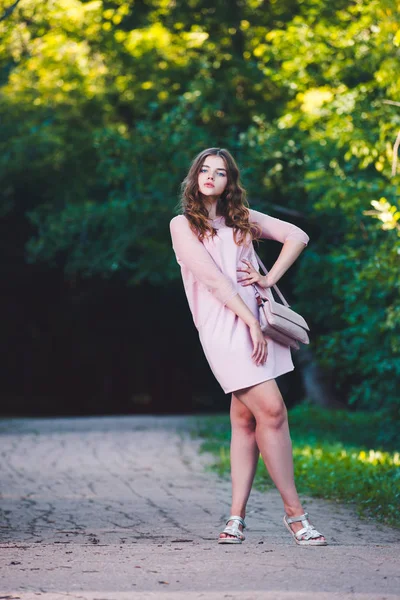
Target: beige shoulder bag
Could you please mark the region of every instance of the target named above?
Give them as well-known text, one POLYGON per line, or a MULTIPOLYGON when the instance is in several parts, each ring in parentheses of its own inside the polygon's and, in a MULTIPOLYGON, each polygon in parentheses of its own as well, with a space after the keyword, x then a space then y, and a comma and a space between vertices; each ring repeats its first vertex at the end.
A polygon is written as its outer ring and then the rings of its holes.
MULTIPOLYGON (((259 309, 259 316, 260 326, 264 335, 284 345, 289 346, 295 349, 299 349, 298 341, 305 344, 309 343, 308 331, 310 330, 304 318, 289 307, 290 306, 276 285, 272 286, 275 290, 283 304, 281 304, 273 298, 272 288, 262 288, 256 284, 252 284, 254 288, 259 309)), ((268 272, 257 253, 255 253, 258 263, 267 276, 268 272)))

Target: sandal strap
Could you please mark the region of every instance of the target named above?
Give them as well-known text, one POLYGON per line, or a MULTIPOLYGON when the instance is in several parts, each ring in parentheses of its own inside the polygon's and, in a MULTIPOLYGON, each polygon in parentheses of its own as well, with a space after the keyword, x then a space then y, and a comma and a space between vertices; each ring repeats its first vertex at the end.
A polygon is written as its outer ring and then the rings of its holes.
MULTIPOLYGON (((232 515, 227 519, 226 524, 231 521, 233 521, 241 525, 242 525, 243 529, 247 527, 246 526, 244 519, 242 517, 234 515, 232 515)), ((238 526, 239 525, 236 525, 236 529, 238 526)), ((229 526, 232 527, 232 526, 233 525, 229 526)))
POLYGON ((308 526, 303 528, 296 532, 295 535, 298 540, 304 539, 305 540, 314 539, 320 537, 322 537, 322 534, 317 531, 314 526, 310 525, 308 526))
POLYGON ((309 515, 307 512, 302 515, 297 517, 286 517, 287 523, 290 524, 295 522, 306 521, 308 520, 309 515))
POLYGON ((244 535, 243 534, 237 527, 233 526, 227 526, 223 531, 223 533, 234 536, 240 539, 244 539, 244 535))

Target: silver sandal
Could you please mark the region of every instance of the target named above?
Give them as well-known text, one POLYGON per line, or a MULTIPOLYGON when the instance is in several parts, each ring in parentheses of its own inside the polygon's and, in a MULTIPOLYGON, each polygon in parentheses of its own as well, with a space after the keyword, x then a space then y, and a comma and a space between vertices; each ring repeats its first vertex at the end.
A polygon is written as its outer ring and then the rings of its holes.
POLYGON ((239 527, 240 524, 245 530, 246 526, 244 519, 239 516, 231 515, 226 522, 226 526, 222 533, 225 533, 229 535, 235 536, 235 538, 227 538, 229 537, 222 538, 218 537, 218 543, 225 544, 240 544, 246 539, 239 527), (233 521, 233 525, 227 525, 229 521, 233 521))
POLYGON ((298 517, 289 517, 285 514, 283 518, 284 525, 288 529, 295 541, 298 545, 307 546, 320 546, 327 545, 327 540, 318 540, 314 538, 323 537, 323 535, 316 530, 314 526, 309 523, 308 518, 308 513, 304 513, 304 514, 298 517), (290 524, 296 522, 302 522, 303 528, 296 532, 291 529, 290 524))

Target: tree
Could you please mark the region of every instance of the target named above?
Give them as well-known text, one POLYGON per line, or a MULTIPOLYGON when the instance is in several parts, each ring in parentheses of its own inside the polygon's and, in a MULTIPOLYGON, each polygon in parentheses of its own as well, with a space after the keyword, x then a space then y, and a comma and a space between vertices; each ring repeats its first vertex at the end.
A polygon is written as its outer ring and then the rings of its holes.
MULTIPOLYGON (((203 147, 221 145, 231 149, 239 162, 252 205, 267 212, 288 210, 304 216, 304 227, 311 235, 311 243, 297 268, 298 309, 308 315, 311 301, 313 308, 309 321, 314 334, 312 343, 320 364, 336 371, 336 391, 356 406, 385 408, 395 413, 399 405, 395 383, 399 376, 399 239, 397 227, 382 230, 368 212, 372 206, 378 211, 382 197, 391 215, 398 215, 398 174, 391 176, 392 147, 399 130, 399 33, 396 3, 392 0, 361 2, 315 0, 272 2, 234 0, 226 12, 226 3, 195 0, 170 4, 157 0, 142 3, 65 0, 44 4, 23 0, 0 24, 1 113, 8 118, 0 133, 0 178, 4 196, 3 213, 18 208, 27 216, 34 232, 27 245, 28 260, 62 264, 68 275, 122 274, 132 283, 150 282, 155 285, 180 276, 170 246, 168 223, 175 210, 180 185, 192 157, 203 147)), ((3 3, 1 15, 12 5, 3 3)))

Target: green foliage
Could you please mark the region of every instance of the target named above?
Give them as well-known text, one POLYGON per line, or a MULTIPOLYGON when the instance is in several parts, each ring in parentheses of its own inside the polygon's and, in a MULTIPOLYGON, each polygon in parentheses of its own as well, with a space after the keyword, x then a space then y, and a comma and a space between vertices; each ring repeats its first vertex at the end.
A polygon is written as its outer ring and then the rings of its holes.
MULTIPOLYGON (((295 474, 296 483, 299 493, 354 504, 359 515, 373 517, 378 520, 399 527, 397 515, 400 498, 400 457, 399 452, 384 451, 384 445, 377 440, 377 425, 381 417, 379 413, 364 413, 332 412, 303 405, 290 411, 289 417, 293 447, 295 474), (379 449, 372 450, 371 446, 379 449)), ((228 416, 219 416, 210 418, 199 418, 193 433, 204 438, 201 450, 211 452, 216 455, 216 461, 212 468, 222 476, 228 476, 230 469, 229 451, 230 439, 230 426, 228 416)), ((260 457, 255 478, 255 487, 262 490, 270 488, 273 484, 260 457)))
POLYGON ((284 197, 289 206, 302 203, 310 224, 320 234, 311 238, 310 247, 300 261, 297 282, 298 310, 309 316, 311 331, 318 331, 312 342, 319 362, 335 371, 337 391, 351 403, 364 408, 387 408, 386 421, 399 421, 399 399, 397 385, 400 375, 400 324, 398 308, 400 281, 398 274, 400 254, 400 234, 397 226, 399 179, 391 176, 392 149, 400 124, 399 105, 394 102, 399 92, 399 69, 393 57, 399 57, 399 36, 395 2, 350 3, 337 8, 326 18, 317 20, 314 12, 305 12, 296 16, 285 30, 270 30, 260 51, 266 71, 286 92, 286 100, 277 119, 272 122, 262 114, 240 138, 244 147, 249 148, 253 161, 258 163, 255 190, 265 168, 264 184, 284 197), (380 196, 390 205, 379 215, 381 227, 370 217, 369 206, 379 207, 380 196), (308 311, 312 301, 313 312, 308 311))
MULTIPOLYGON (((175 210, 180 184, 194 155, 206 146, 227 146, 238 159, 252 206, 269 213, 279 204, 304 215, 301 225, 311 236, 310 244, 297 266, 296 309, 308 316, 313 348, 319 362, 335 371, 337 393, 358 408, 385 409, 385 423, 392 423, 393 436, 400 409, 397 383, 400 377, 399 176, 392 173, 393 145, 400 128, 400 39, 397 3, 392 0, 361 2, 314 0, 265 3, 233 1, 227 13, 225 3, 214 3, 153 0, 147 2, 56 0, 50 4, 24 0, 0 23, 0 180, 3 196, 1 215, 19 210, 28 220, 34 232, 26 247, 28 260, 63 264, 67 274, 110 276, 118 270, 133 283, 150 282, 157 285, 179 276, 169 237, 168 223, 175 210)), ((1 15, 11 4, 0 0, 1 15)), ((275 214, 285 219, 285 212, 275 214)))

